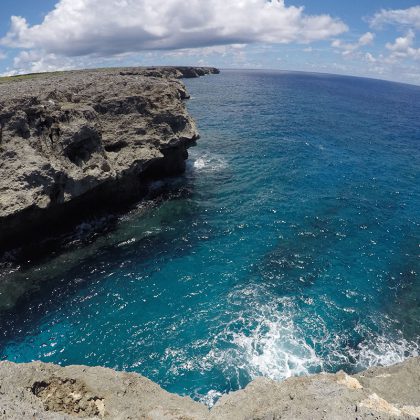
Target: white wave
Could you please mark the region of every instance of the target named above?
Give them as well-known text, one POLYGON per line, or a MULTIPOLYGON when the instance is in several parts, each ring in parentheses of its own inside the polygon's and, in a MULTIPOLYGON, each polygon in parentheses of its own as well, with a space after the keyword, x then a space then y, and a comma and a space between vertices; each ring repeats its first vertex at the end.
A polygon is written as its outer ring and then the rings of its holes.
MULTIPOLYGON (((252 295, 258 294, 254 286, 249 290, 241 290, 242 297, 249 295, 249 306, 251 310, 240 314, 236 319, 228 324, 215 340, 216 347, 208 355, 208 362, 225 366, 226 374, 232 375, 232 368, 236 370, 235 375, 238 379, 244 371, 252 378, 262 376, 277 380, 283 380, 292 376, 299 376, 331 369, 335 366, 347 366, 352 369, 360 370, 379 365, 390 365, 402 361, 408 357, 420 355, 419 343, 407 340, 395 333, 388 336, 370 332, 364 327, 366 339, 354 349, 345 345, 347 338, 328 330, 326 320, 316 318, 317 334, 309 336, 305 326, 299 324, 299 309, 294 298, 284 298, 276 299, 265 305, 260 305, 252 301, 252 295), (235 346, 226 350, 219 344, 229 342, 235 346), (319 354, 316 349, 323 349, 319 354)), ((232 295, 233 301, 239 298, 235 291, 232 295)))
POLYGON ((249 335, 243 332, 233 334, 233 341, 238 347, 246 361, 247 368, 251 377, 264 376, 272 379, 281 380, 289 377, 308 374, 311 370, 322 366, 322 361, 317 355, 314 349, 307 344, 304 335, 296 325, 293 319, 293 314, 288 310, 281 312, 275 307, 259 307, 260 314, 256 319, 258 324, 249 335))
POLYGON ((206 405, 210 408, 214 406, 214 405, 217 401, 217 400, 224 394, 220 392, 215 390, 210 390, 208 393, 200 398, 199 399, 200 402, 206 405))
POLYGON ((196 156, 192 155, 192 166, 194 171, 207 172, 216 172, 221 171, 227 168, 228 164, 226 160, 222 157, 217 155, 207 154, 201 154, 203 155, 196 156))
POLYGON ((357 361, 357 365, 358 369, 364 369, 375 366, 387 366, 404 361, 406 358, 420 355, 420 349, 418 343, 413 341, 409 341, 401 337, 395 340, 385 336, 378 336, 365 341, 358 345, 357 348, 350 352, 357 361))
MULTIPOLYGON (((251 379, 262 376, 278 380, 346 367, 352 371, 365 369, 373 366, 394 364, 412 356, 420 355, 419 345, 414 342, 407 341, 392 328, 389 337, 372 331, 365 325, 356 326, 356 332, 365 338, 362 343, 355 347, 348 346, 348 336, 340 334, 340 330, 332 331, 328 329, 329 321, 308 312, 307 317, 314 316, 310 323, 315 329, 308 332, 308 324, 301 325, 302 319, 302 308, 298 303, 298 299, 290 297, 275 297, 261 287, 254 284, 246 288, 239 288, 228 293, 229 310, 233 316, 213 335, 205 339, 194 342, 193 346, 198 355, 201 349, 207 349, 204 356, 192 357, 187 349, 180 349, 169 354, 172 365, 171 372, 177 375, 196 370, 205 376, 211 372, 224 376, 233 390, 239 388, 251 379), (265 296, 266 300, 263 304, 255 296, 265 296)), ((205 394, 194 396, 210 407, 221 397, 220 390, 212 389, 205 394)), ((376 319, 378 325, 383 323, 381 319, 376 319)), ((388 331, 385 327, 380 331, 388 331)))
MULTIPOLYGON (((290 305, 285 311, 279 312, 277 302, 273 304, 250 306, 251 311, 239 312, 236 317, 225 325, 224 329, 209 340, 200 344, 211 345, 211 349, 203 358, 195 359, 192 368, 203 372, 210 371, 215 368, 223 374, 230 382, 233 388, 242 387, 245 376, 251 379, 262 376, 277 380, 282 380, 292 376, 305 375, 322 366, 322 361, 316 354, 315 350, 306 343, 304 335, 293 321, 294 305, 290 305)), ((200 400, 211 408, 223 393, 211 389, 207 394, 199 396, 200 400)), ((255 292, 250 288, 239 292, 242 296, 247 295, 252 301, 252 296, 255 292)), ((238 291, 231 294, 232 301, 238 299, 238 291)), ((285 308, 289 303, 285 298, 285 308)))
POLYGON ((136 241, 136 238, 132 237, 133 238, 128 239, 117 244, 118 247, 120 247, 132 244, 133 243, 136 241))

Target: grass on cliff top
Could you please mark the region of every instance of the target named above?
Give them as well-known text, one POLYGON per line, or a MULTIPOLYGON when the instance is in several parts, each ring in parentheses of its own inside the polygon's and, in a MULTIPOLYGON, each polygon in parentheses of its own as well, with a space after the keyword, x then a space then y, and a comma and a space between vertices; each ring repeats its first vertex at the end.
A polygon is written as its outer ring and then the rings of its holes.
POLYGON ((0 77, 0 83, 5 83, 22 80, 35 78, 48 76, 53 75, 59 75, 64 73, 64 71, 57 71, 55 72, 54 72, 32 73, 20 75, 10 76, 6 76, 0 77))
POLYGON ((0 84, 5 83, 22 80, 46 77, 60 75, 67 73, 77 72, 92 71, 98 72, 110 70, 117 70, 121 67, 102 67, 104 68, 84 69, 79 69, 69 70, 57 71, 45 72, 31 73, 19 75, 9 76, 0 76, 0 84))

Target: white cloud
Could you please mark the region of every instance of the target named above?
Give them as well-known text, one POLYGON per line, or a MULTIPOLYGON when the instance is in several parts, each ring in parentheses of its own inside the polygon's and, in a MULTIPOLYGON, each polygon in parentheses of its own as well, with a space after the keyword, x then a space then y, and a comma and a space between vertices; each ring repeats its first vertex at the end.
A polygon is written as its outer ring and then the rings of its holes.
POLYGON ((348 56, 365 46, 372 44, 375 36, 372 32, 367 32, 361 36, 355 43, 346 43, 338 39, 333 40, 331 44, 332 47, 341 50, 341 54, 344 56, 348 56))
POLYGON ((163 54, 166 56, 177 57, 182 57, 203 56, 205 57, 213 55, 225 56, 229 54, 240 54, 247 44, 232 44, 230 45, 218 45, 209 47, 197 48, 190 48, 180 49, 169 51, 163 54))
POLYGON ((68 70, 74 68, 74 64, 71 63, 71 60, 60 57, 58 57, 54 54, 45 54, 44 52, 36 50, 30 50, 28 51, 23 51, 17 56, 13 60, 15 71, 12 71, 12 73, 21 73, 23 69, 32 73, 48 71, 54 71, 58 69, 64 70, 68 70))
POLYGON ((370 32, 367 32, 359 38, 358 42, 359 46, 363 46, 368 45, 372 43, 374 39, 374 34, 370 32))
POLYGON ((420 48, 414 47, 415 35, 414 31, 410 29, 405 36, 397 37, 394 42, 388 42, 385 46, 388 53, 381 53, 375 56, 368 51, 363 57, 368 66, 366 70, 374 75, 388 78, 392 80, 405 81, 411 83, 420 84, 420 75, 418 63, 415 62, 420 59, 420 48))
POLYGON ((420 48, 414 48, 413 45, 415 35, 413 31, 409 30, 405 36, 396 38, 394 43, 387 43, 386 48, 391 51, 391 58, 410 58, 416 60, 420 60, 420 48))
POLYGON ((372 17, 369 22, 372 28, 379 28, 386 24, 406 26, 414 28, 420 29, 420 5, 405 9, 387 10, 383 9, 372 17))
POLYGON ((326 15, 306 15, 302 7, 286 6, 283 0, 246 0, 236 1, 214 0, 60 0, 52 11, 48 13, 41 24, 30 26, 23 17, 12 16, 10 30, 0 41, 2 45, 18 48, 42 50, 46 53, 70 57, 90 55, 105 56, 146 50, 191 48, 233 44, 244 44, 257 42, 278 43, 305 43, 326 39, 341 34, 349 28, 341 21, 326 15))
POLYGON ((370 53, 368 51, 365 55, 365 59, 369 62, 372 63, 374 63, 378 60, 370 53))
MULTIPOLYGON (((4 75, 13 75, 27 73, 31 73, 62 70, 68 70, 84 68, 88 68, 130 65, 139 65, 138 61, 139 57, 133 54, 122 54, 110 57, 94 57, 90 56, 78 57, 67 57, 51 53, 47 53, 41 50, 24 50, 14 57, 13 62, 13 68, 8 68, 4 75)), ((156 59, 155 54, 150 53, 152 61, 147 65, 154 65, 156 59)), ((143 60, 147 58, 145 53, 143 60)))
POLYGON ((371 76, 384 78, 390 80, 412 83, 419 85, 420 83, 420 76, 417 63, 411 64, 400 61, 394 57, 380 54, 376 57, 369 53, 366 53, 365 57, 364 57, 368 65, 366 69, 366 75, 371 75, 371 76))
POLYGON ((27 23, 25 19, 19 16, 11 16, 10 27, 9 31, 6 36, 0 39, 0 44, 11 47, 18 47, 23 48, 28 47, 28 49, 31 45, 29 42, 24 42, 25 35, 28 28, 27 23))
POLYGON ((385 52, 375 55, 367 51, 363 58, 368 65, 368 70, 375 74, 396 80, 403 80, 418 84, 420 83, 420 72, 416 61, 420 60, 420 48, 415 47, 415 30, 420 29, 420 5, 405 9, 391 10, 382 10, 375 14, 369 21, 371 27, 380 29, 387 25, 393 25, 399 30, 406 30, 405 35, 397 37, 393 42, 387 42, 385 45, 385 52))
POLYGON ((0 50, 0 60, 2 60, 6 58, 7 56, 8 55, 4 52, 0 50))

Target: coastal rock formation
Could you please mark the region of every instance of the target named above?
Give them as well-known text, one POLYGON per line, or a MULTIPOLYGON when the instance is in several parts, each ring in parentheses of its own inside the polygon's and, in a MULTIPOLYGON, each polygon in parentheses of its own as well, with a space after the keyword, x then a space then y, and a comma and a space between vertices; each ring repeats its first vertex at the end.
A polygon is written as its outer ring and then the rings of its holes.
POLYGON ((184 86, 178 79, 185 77, 194 77, 219 72, 214 68, 156 67, 75 71, 8 79, 0 84, 0 248, 18 244, 32 237, 44 236, 55 229, 99 208, 120 204, 145 194, 146 178, 178 174, 184 170, 188 147, 192 145, 198 137, 196 126, 187 112, 183 102, 188 96, 184 86))
POLYGON ((197 420, 298 419, 420 419, 420 358, 411 358, 402 363, 388 367, 373 368, 354 376, 347 375, 343 372, 291 378, 281 382, 260 378, 253 381, 245 389, 225 395, 211 409, 186 397, 181 397, 167 392, 151 381, 134 373, 117 372, 110 369, 98 367, 74 366, 63 367, 37 362, 26 364, 15 364, 7 361, 0 363, 0 419, 71 419, 75 418, 106 419, 169 419, 197 420))
POLYGON ((8 362, 0 362, 0 419, 63 419, 82 418, 135 419, 197 419, 206 418, 208 411, 206 407, 187 398, 168 393, 150 380, 132 373, 116 372, 110 369, 98 367, 72 366, 63 368, 55 365, 37 362, 29 364, 16 364, 8 362))

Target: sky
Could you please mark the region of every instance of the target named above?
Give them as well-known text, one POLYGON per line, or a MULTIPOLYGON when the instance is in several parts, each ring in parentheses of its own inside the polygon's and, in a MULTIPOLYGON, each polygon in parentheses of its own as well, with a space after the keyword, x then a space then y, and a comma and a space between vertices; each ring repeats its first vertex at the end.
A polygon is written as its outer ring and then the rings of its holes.
POLYGON ((207 65, 225 68, 279 69, 344 74, 384 79, 420 85, 420 0, 170 0, 0 0, 0 75, 7 75, 78 68, 122 66, 179 65, 207 65))

